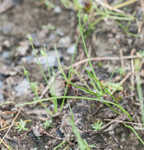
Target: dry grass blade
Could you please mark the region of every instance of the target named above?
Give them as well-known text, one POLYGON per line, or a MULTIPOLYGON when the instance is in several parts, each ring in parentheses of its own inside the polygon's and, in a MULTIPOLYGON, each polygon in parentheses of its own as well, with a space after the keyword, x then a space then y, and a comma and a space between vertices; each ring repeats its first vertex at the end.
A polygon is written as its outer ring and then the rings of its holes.
POLYGON ((134 3, 138 1, 139 0, 129 0, 125 2, 120 4, 113 7, 114 9, 118 9, 126 6, 134 3))
POLYGON ((95 0, 96 2, 97 3, 104 7, 104 8, 108 8, 107 9, 116 11, 116 12, 124 14, 124 12, 118 9, 113 7, 108 4, 103 2, 100 0, 95 0))

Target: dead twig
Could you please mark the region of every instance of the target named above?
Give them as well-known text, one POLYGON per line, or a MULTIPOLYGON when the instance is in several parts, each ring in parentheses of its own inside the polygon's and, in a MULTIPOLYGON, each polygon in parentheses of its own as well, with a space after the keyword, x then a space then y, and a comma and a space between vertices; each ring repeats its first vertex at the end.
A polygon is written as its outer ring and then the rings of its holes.
MULTIPOLYGON (((141 56, 124 56, 122 57, 100 57, 88 58, 75 63, 70 66, 63 68, 63 72, 64 71, 68 70, 72 68, 76 68, 77 66, 81 65, 90 61, 111 61, 115 60, 115 61, 119 60, 123 61, 121 60, 127 60, 131 59, 129 60, 139 58, 144 58, 141 56)), ((47 85, 44 89, 40 97, 40 98, 44 98, 43 97, 47 92, 49 89, 49 85, 47 85)), ((123 85, 123 83, 126 79, 127 81, 127 76, 123 81, 121 81, 123 85)), ((56 75, 58 75, 62 72, 60 70, 56 75)), ((129 78, 129 73, 128 76, 129 78)))
POLYGON ((130 72, 123 78, 124 79, 120 81, 120 85, 123 85, 126 80, 130 77, 132 73, 130 72))
POLYGON ((41 133, 42 133, 50 137, 58 140, 62 140, 62 138, 57 137, 50 134, 41 128, 41 133))
POLYGON ((4 142, 5 137, 6 137, 13 126, 15 122, 21 111, 20 109, 18 112, 12 121, 12 122, 7 131, 3 137, 0 141, 0 145, 2 142, 3 140, 4 142))
POLYGON ((10 150, 10 147, 6 144, 4 140, 0 138, 1 143, 9 150, 10 150))
POLYGON ((83 60, 71 65, 71 66, 64 68, 64 70, 69 70, 72 66, 73 68, 78 66, 79 65, 83 64, 89 61, 106 61, 110 60, 108 61, 112 60, 110 61, 116 60, 114 61, 119 60, 126 60, 140 58, 144 58, 141 56, 125 56, 121 57, 100 57, 88 58, 83 60))
POLYGON ((103 131, 106 132, 114 130, 119 124, 119 123, 123 123, 127 118, 126 116, 122 114, 123 115, 119 115, 116 119, 110 121, 108 124, 104 125, 102 129, 106 129, 103 131), (120 120, 122 122, 119 122, 120 120), (119 121, 117 121, 118 119, 119 121))
POLYGON ((105 8, 110 9, 108 10, 113 10, 119 13, 126 14, 121 10, 120 10, 117 8, 112 7, 107 3, 104 2, 100 0, 95 0, 96 2, 105 8))

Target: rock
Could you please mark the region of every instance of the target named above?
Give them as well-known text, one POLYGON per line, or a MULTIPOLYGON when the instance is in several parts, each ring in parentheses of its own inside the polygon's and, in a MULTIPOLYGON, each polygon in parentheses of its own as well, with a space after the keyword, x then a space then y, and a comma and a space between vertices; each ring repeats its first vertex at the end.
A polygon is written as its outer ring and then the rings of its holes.
POLYGON ((30 91, 30 83, 25 79, 22 81, 14 88, 16 92, 16 96, 20 96, 27 95, 30 91))
POLYGON ((67 49, 67 53, 70 54, 74 54, 74 53, 76 49, 76 45, 74 44, 73 44, 67 49))
POLYGON ((69 36, 67 36, 62 38, 61 38, 58 44, 60 47, 69 47, 70 43, 71 45, 71 40, 69 36))
POLYGON ((50 51, 48 52, 43 56, 39 56, 35 58, 34 57, 34 62, 42 65, 44 70, 47 70, 49 66, 50 67, 57 67, 58 65, 57 58, 58 56, 60 60, 62 57, 61 53, 59 52, 54 51, 50 51))
POLYGON ((60 77, 55 79, 56 78, 52 77, 49 82, 50 88, 50 93, 55 96, 63 96, 64 94, 65 84, 63 79, 61 78, 60 77))
POLYGON ((34 126, 36 127, 32 127, 33 134, 37 137, 40 137, 41 135, 40 130, 38 125, 34 126))
POLYGON ((13 23, 8 23, 0 27, 0 31, 4 34, 10 34, 12 32, 14 25, 13 23))
POLYGON ((57 5, 54 9, 54 11, 56 14, 60 14, 62 11, 60 7, 58 6, 57 5))
POLYGON ((21 42, 19 47, 17 47, 16 57, 17 56, 25 56, 26 55, 29 48, 29 44, 28 41, 24 41, 22 42, 21 42))

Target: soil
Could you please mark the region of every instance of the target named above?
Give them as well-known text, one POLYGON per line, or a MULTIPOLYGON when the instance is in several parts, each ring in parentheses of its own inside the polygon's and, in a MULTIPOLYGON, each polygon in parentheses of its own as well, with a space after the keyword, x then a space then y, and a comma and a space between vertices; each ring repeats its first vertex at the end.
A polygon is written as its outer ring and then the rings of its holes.
MULTIPOLYGON (((61 64, 65 67, 70 65, 72 61, 72 56, 74 53, 74 47, 77 42, 79 34, 77 17, 76 12, 72 9, 67 9, 57 0, 52 1, 56 8, 47 8, 41 1, 25 0, 22 5, 17 5, 15 8, 11 9, 0 15, 0 103, 0 138, 1 142, 0 147, 1 150, 9 149, 16 150, 54 150, 57 146, 63 142, 62 146, 56 149, 78 150, 78 142, 72 131, 69 119, 72 111, 74 115, 74 122, 79 131, 82 138, 85 139, 92 150, 143 150, 144 148, 140 141, 131 129, 127 128, 123 123, 128 122, 134 127, 137 126, 141 119, 140 110, 140 106, 136 90, 132 90, 132 85, 131 80, 133 76, 128 74, 133 71, 131 67, 132 60, 117 59, 113 60, 111 58, 136 55, 138 52, 143 50, 144 44, 143 34, 144 30, 143 26, 139 27, 137 24, 142 22, 133 22, 128 29, 132 34, 137 34, 137 37, 126 34, 114 20, 105 20, 99 23, 87 39, 87 45, 90 57, 97 57, 100 61, 92 61, 96 74, 100 81, 105 84, 108 82, 123 82, 123 90, 116 91, 114 94, 118 101, 133 117, 133 121, 130 121, 125 115, 114 113, 107 105, 95 101, 91 101, 72 99, 67 99, 64 104, 63 111, 58 110, 56 114, 53 110, 54 104, 50 101, 18 107, 19 104, 29 103, 34 101, 33 99, 38 97, 43 98, 48 98, 52 96, 51 91, 55 90, 56 96, 63 96, 66 83, 59 72, 51 89, 47 89, 47 84, 51 83, 54 75, 48 78, 43 76, 43 71, 48 74, 48 68, 53 68, 58 72, 58 64, 57 55, 59 56, 61 64), (97 121, 103 121, 104 127, 99 131, 94 131, 91 125, 97 121), (17 131, 16 126, 21 119, 26 121, 26 131, 17 131), (49 128, 44 128, 44 121, 52 122, 49 128), (117 70, 121 68, 125 70, 125 75, 120 75, 117 70), (29 72, 28 75, 24 73, 24 68, 29 72), (42 50, 46 53, 40 56, 42 50), (38 95, 34 93, 36 87, 38 95), (32 83, 34 91, 32 90, 32 83), (56 46, 57 52, 55 51, 56 46)), ((91 96, 69 85, 68 88, 68 96, 91 96)), ((86 59, 83 49, 82 42, 78 42, 76 62, 86 59)), ((83 68, 89 69, 86 62, 85 64, 76 65, 76 69, 81 72, 81 76, 89 83, 88 78, 86 73, 83 68)), ((140 6, 138 2, 136 5, 130 5, 129 12, 134 10, 138 14, 140 6)), ((143 140, 144 138, 143 130, 135 130, 143 140)), ((73 77, 72 81, 80 85, 82 84, 77 77, 73 77)), ((143 65, 140 72, 143 80, 143 65)), ((110 96, 104 96, 108 100, 112 100, 110 96)), ((57 100, 60 106, 62 99, 57 100)))

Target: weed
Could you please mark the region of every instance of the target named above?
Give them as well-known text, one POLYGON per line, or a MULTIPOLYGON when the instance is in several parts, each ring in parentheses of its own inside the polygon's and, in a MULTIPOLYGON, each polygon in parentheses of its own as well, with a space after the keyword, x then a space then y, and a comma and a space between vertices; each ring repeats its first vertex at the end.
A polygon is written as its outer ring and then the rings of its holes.
POLYGON ((25 121, 21 119, 20 119, 19 123, 18 121, 15 128, 20 132, 23 131, 28 131, 28 128, 26 128, 26 123, 27 125, 28 120, 26 121, 25 119, 25 121))
POLYGON ((43 123, 43 127, 46 129, 53 127, 52 126, 52 120, 47 120, 43 123))
POLYGON ((103 123, 103 122, 99 120, 93 124, 92 127, 95 131, 98 131, 102 129, 103 123))

